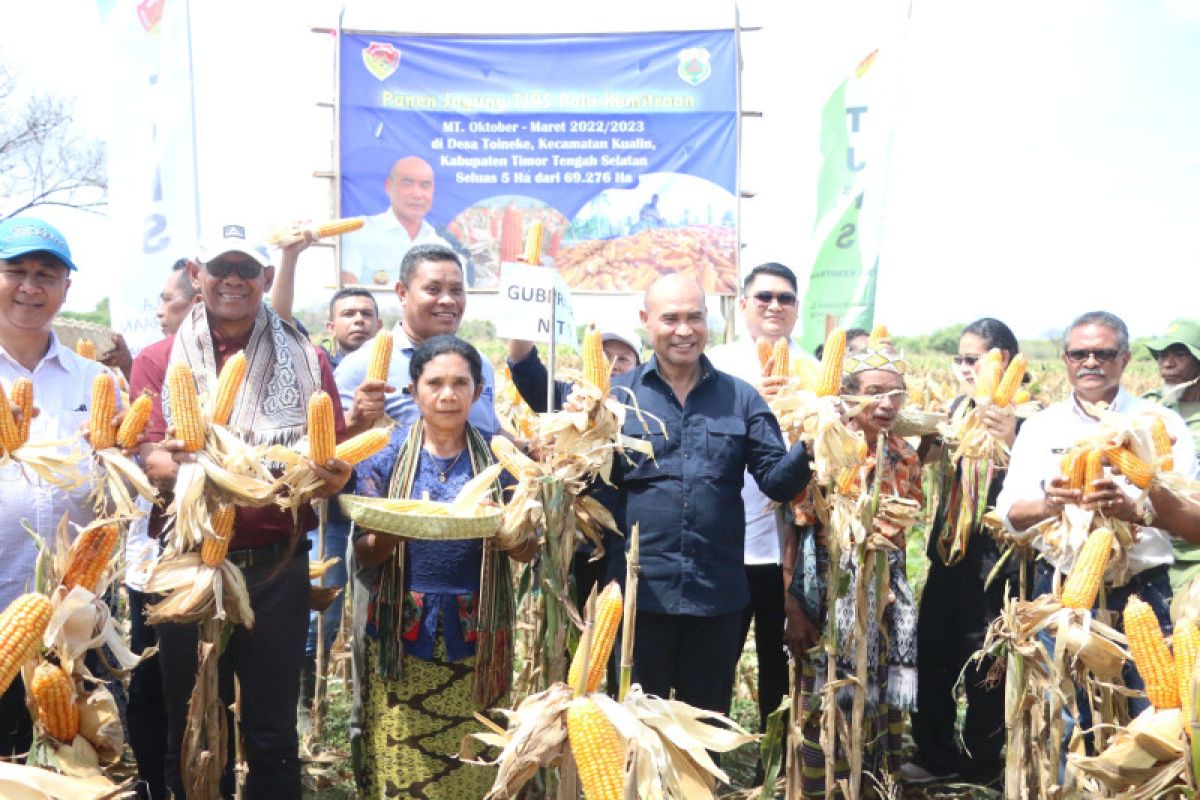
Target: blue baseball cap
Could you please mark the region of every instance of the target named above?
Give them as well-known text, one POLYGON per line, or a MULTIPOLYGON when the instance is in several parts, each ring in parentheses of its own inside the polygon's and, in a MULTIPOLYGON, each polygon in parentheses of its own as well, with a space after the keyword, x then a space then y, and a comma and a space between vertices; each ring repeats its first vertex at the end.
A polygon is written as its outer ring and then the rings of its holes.
POLYGON ((70 249, 64 237, 55 227, 37 218, 17 216, 0 222, 0 259, 14 259, 32 252, 46 252, 54 256, 72 271, 77 269, 71 258, 70 249))

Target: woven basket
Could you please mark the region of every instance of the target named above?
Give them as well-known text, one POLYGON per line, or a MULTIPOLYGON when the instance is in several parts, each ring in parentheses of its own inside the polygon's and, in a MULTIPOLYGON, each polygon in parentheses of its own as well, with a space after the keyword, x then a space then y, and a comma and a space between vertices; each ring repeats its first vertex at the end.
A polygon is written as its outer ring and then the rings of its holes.
POLYGON ((435 540, 479 539, 494 537, 499 530, 502 514, 500 509, 483 509, 481 515, 468 517, 423 515, 392 510, 385 506, 387 499, 349 495, 340 495, 339 500, 343 512, 360 527, 368 530, 416 539, 435 540))
POLYGON ((937 433, 939 424, 946 422, 947 414, 916 409, 901 408, 893 428, 893 432, 902 437, 921 436, 937 433))
POLYGON ((104 360, 115 348, 112 341, 112 330, 104 326, 86 321, 63 317, 56 317, 52 322, 52 329, 59 340, 61 345, 73 351, 80 340, 90 339, 95 345, 98 360, 104 360))

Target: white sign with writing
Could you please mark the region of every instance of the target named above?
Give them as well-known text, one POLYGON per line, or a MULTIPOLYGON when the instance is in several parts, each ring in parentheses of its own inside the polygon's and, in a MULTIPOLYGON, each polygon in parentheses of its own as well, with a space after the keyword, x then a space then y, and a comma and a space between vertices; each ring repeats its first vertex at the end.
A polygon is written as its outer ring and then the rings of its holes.
POLYGON ((553 316, 556 327, 555 340, 557 344, 568 344, 577 351, 579 347, 570 292, 558 271, 552 268, 519 263, 503 263, 501 267, 500 286, 500 308, 495 321, 497 337, 544 342, 551 340, 551 309, 550 300, 553 292, 556 302, 553 316))

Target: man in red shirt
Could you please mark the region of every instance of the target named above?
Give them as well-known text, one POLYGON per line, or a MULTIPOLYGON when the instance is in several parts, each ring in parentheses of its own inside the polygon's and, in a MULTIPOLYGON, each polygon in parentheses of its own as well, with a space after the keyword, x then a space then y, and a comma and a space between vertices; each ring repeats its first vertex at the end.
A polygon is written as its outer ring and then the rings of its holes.
MULTIPOLYGON (((247 238, 244 226, 227 224, 203 243, 188 269, 203 298, 184 319, 175 335, 144 349, 135 360, 130 392, 151 391, 155 401, 141 454, 146 474, 168 492, 172 488, 179 464, 194 459, 177 440, 166 438, 172 431, 164 414, 161 392, 169 363, 182 361, 191 367, 201 393, 214 391, 216 377, 227 358, 242 350, 249 360, 246 381, 237 396, 229 427, 253 443, 292 444, 306 433, 308 398, 320 388, 336 397, 337 388, 326 355, 261 302, 274 274, 265 247, 247 238)), ((315 526, 315 516, 309 508, 295 521, 290 513, 274 507, 238 509, 228 559, 244 571, 255 616, 255 628, 236 627, 221 653, 220 688, 223 701, 232 703, 234 674, 241 685, 241 724, 247 764, 246 797, 279 800, 301 797, 296 711, 308 620, 308 557, 303 532, 315 526)), ((158 631, 168 722, 167 782, 176 797, 184 797, 180 758, 189 697, 196 677, 197 624, 161 624, 158 631)), ((325 465, 312 465, 325 484, 318 496, 331 497, 350 479, 351 467, 332 459, 325 465)), ((222 795, 233 796, 233 750, 231 737, 228 767, 222 783, 222 795)), ((339 404, 333 406, 339 439, 346 429, 339 404)), ((161 531, 163 519, 159 511, 151 521, 151 535, 161 531)))

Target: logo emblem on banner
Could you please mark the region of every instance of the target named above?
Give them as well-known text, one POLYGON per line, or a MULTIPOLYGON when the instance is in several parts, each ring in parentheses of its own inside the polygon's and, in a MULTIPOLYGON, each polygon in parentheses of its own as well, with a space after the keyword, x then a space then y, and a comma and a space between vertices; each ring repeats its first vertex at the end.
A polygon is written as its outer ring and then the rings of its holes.
POLYGON ((158 25, 162 17, 165 0, 141 0, 136 9, 140 23, 146 32, 152 32, 158 25))
POLYGON ((362 52, 363 62, 368 71, 380 81, 385 80, 393 74, 399 66, 401 55, 399 50, 389 43, 371 42, 362 52))
POLYGON ((677 69, 678 76, 691 86, 697 86, 712 76, 712 70, 709 51, 704 48, 687 48, 679 52, 679 63, 677 69))

